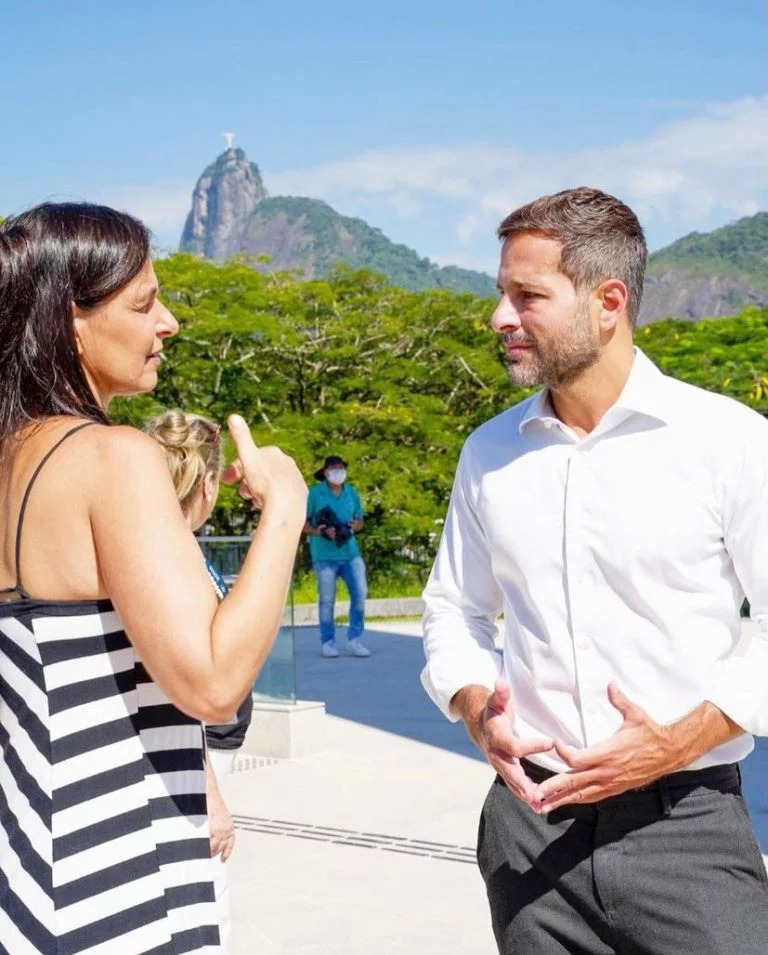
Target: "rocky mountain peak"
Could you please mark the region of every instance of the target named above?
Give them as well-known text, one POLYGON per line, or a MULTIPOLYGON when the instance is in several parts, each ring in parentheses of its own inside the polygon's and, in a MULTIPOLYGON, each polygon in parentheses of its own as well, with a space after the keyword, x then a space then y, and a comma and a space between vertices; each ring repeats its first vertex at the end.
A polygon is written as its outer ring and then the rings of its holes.
MULTIPOLYGON (((321 200, 297 196, 268 196, 258 168, 240 148, 228 147, 201 175, 194 190, 192 204, 181 239, 181 249, 220 262, 244 252, 255 260, 268 255, 271 269, 295 271, 306 279, 327 277, 340 262, 354 269, 369 269, 383 274, 394 284, 417 291, 432 288, 471 292, 477 295, 493 297, 496 293, 492 276, 451 266, 442 268, 403 245, 394 243, 364 220, 343 216, 321 200)), ((693 233, 650 256, 639 325, 671 316, 687 319, 734 314, 747 304, 764 305, 768 298, 768 213, 762 212, 705 234, 693 233)), ((266 267, 254 261, 254 268, 266 267)))
POLYGON ((207 167, 199 178, 193 193, 191 209, 186 221, 180 244, 182 250, 196 253, 217 261, 222 261, 243 250, 243 232, 257 206, 267 195, 258 166, 249 160, 241 148, 230 147, 220 154, 214 162, 207 167))
MULTIPOLYGON (((393 243, 379 230, 360 219, 345 217, 320 200, 294 196, 267 196, 258 167, 249 160, 242 149, 229 147, 202 174, 194 190, 191 210, 187 218, 180 244, 181 249, 219 262, 243 252, 255 259, 268 255, 271 269, 295 271, 307 279, 327 276, 340 262, 354 269, 369 269, 384 274, 395 284, 417 291, 428 288, 442 288, 493 296, 495 292, 494 281, 489 275, 451 266, 442 268, 403 245, 393 243)), ((254 268, 265 267, 255 260, 254 268)))

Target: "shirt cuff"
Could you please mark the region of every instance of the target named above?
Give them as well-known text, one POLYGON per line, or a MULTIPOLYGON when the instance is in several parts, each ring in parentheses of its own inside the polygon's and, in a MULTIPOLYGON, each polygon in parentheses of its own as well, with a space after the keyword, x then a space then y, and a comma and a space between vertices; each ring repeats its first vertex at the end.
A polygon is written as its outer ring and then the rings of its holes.
POLYGON ((749 644, 743 652, 721 661, 716 668, 705 697, 721 710, 724 714, 749 733, 760 736, 768 736, 768 693, 766 689, 766 675, 768 671, 768 616, 757 621, 759 630, 750 638, 749 644))
POLYGON ((459 722, 460 716, 451 707, 450 702, 458 691, 469 685, 478 685, 486 687, 491 693, 494 689, 495 683, 501 672, 501 654, 497 652, 490 652, 482 658, 475 658, 469 666, 462 660, 463 665, 442 665, 436 660, 430 661, 421 672, 421 682, 427 694, 446 717, 452 722, 459 722))

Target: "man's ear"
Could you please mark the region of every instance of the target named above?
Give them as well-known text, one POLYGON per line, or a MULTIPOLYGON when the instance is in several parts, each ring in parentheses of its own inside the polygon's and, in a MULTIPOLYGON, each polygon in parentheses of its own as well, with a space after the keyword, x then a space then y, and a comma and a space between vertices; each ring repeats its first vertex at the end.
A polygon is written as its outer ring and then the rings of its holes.
POLYGON ((599 320, 601 332, 612 332, 621 318, 626 317, 628 301, 628 291, 626 285, 619 279, 609 279, 602 283, 596 291, 599 304, 599 320))

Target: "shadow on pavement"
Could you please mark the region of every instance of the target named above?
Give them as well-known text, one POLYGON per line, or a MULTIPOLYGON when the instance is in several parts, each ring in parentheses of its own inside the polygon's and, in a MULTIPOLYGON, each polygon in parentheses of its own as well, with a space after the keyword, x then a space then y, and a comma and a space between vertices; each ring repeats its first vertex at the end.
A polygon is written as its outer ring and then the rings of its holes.
MULTIPOLYGON (((366 632, 365 641, 373 654, 368 660, 344 656, 345 628, 340 627, 338 644, 341 654, 338 659, 324 659, 319 654, 319 635, 317 627, 296 627, 297 694, 301 699, 324 700, 327 713, 479 760, 481 755, 469 740, 462 725, 448 722, 426 695, 418 678, 424 662, 421 640, 417 637, 387 631, 371 630, 366 632)), ((762 850, 768 854, 768 738, 758 738, 754 751, 741 765, 745 796, 762 850)))
POLYGON ((741 764, 743 790, 763 854, 768 854, 768 738, 755 738, 755 750, 741 764))
POLYGON ((336 641, 341 654, 337 660, 320 657, 318 627, 295 627, 296 641, 297 693, 300 698, 322 700, 330 714, 476 759, 483 759, 468 738, 462 724, 450 723, 428 698, 421 685, 419 675, 424 663, 421 638, 376 630, 366 631, 364 642, 373 654, 366 660, 344 655, 345 627, 338 628, 336 641))

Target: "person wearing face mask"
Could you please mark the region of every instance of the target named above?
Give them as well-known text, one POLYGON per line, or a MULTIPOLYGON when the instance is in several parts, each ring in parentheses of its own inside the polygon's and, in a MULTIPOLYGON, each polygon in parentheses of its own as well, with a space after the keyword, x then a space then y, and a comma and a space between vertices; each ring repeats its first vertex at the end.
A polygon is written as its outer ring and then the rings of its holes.
POLYGON ((363 512, 360 498, 354 487, 347 482, 347 462, 338 455, 329 455, 314 475, 319 483, 310 488, 307 506, 307 519, 303 529, 309 538, 309 545, 313 568, 317 576, 319 620, 322 656, 333 659, 339 656, 335 638, 334 612, 337 580, 340 576, 348 587, 350 603, 347 650, 350 655, 362 658, 371 655, 360 639, 364 628, 364 613, 367 590, 366 569, 355 537, 363 529, 363 512))

